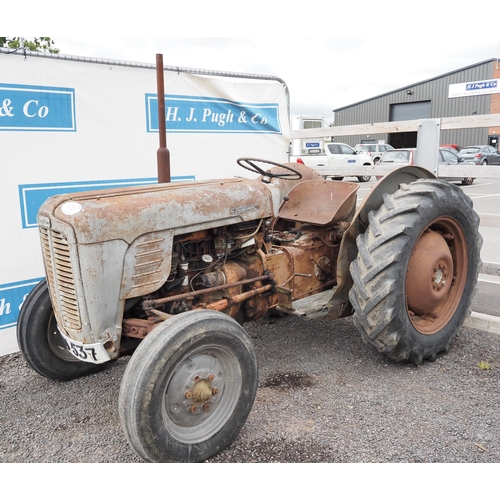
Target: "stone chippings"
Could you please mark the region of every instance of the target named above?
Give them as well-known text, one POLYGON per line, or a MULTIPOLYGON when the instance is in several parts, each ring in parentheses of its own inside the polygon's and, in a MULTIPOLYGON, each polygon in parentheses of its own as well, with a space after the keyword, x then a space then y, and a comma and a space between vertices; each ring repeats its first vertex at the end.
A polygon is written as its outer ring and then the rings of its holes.
MULTIPOLYGON (((285 317, 264 320, 244 326, 255 345, 259 360, 259 385, 255 402, 246 424, 232 445, 207 461, 245 463, 374 463, 414 462, 467 463, 500 462, 499 422, 500 418, 500 339, 493 334, 467 328, 455 340, 447 354, 420 366, 392 363, 363 343, 350 318, 331 322, 285 317), (489 369, 478 368, 480 362, 488 364, 489 369)), ((28 367, 21 354, 0 357, 0 427, 2 431, 0 463, 83 463, 128 463, 141 461, 127 443, 121 428, 118 413, 118 396, 121 379, 129 358, 122 358, 99 373, 69 382, 55 382, 39 376, 28 367)))

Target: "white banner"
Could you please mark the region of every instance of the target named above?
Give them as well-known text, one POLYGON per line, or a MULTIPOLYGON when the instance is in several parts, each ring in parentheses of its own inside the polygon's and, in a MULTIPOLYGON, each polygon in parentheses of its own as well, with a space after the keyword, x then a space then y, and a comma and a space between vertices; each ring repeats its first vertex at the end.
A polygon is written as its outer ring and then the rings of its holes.
MULTIPOLYGON (((20 307, 25 297, 44 275, 36 219, 38 208, 47 197, 60 193, 157 183, 158 118, 156 69, 154 65, 135 67, 130 64, 111 62, 91 62, 82 58, 20 56, 0 52, 0 135, 3 169, 2 195, 0 199, 2 245, 0 249, 0 355, 18 351, 15 328, 20 307)), ((170 152, 172 181, 194 180, 253 175, 236 164, 238 157, 264 158, 279 162, 287 162, 290 137, 286 86, 275 80, 255 80, 201 76, 165 70, 164 74, 167 145, 170 152)))
POLYGON ((493 80, 488 80, 464 83, 454 84, 449 85, 449 98, 466 97, 478 95, 500 93, 500 86, 498 78, 493 80))

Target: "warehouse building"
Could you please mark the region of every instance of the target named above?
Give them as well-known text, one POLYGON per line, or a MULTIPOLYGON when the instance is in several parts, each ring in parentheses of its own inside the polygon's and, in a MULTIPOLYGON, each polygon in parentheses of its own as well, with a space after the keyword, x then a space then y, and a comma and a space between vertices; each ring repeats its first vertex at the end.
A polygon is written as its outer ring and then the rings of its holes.
MULTIPOLYGON (((347 106, 332 110, 335 114, 335 126, 343 126, 411 120, 493 114, 500 113, 500 72, 498 59, 491 59, 417 83, 347 106)), ((460 148, 475 144, 488 144, 498 147, 500 127, 440 131, 441 133, 441 144, 453 144, 460 148)), ((386 142, 396 148, 407 147, 415 147, 417 142, 417 132, 401 132, 385 134, 358 135, 339 137, 333 139, 350 144, 386 142)))

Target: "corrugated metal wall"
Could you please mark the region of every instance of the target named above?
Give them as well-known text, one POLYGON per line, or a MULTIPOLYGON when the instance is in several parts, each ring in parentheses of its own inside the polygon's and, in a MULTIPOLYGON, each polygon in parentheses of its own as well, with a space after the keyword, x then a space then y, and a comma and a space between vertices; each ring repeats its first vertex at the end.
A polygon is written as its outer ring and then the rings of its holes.
MULTIPOLYGON (((489 60, 425 81, 408 86, 389 93, 342 108, 335 110, 335 126, 387 122, 391 121, 390 110, 392 104, 413 103, 424 101, 431 101, 431 118, 438 118, 460 116, 490 114, 491 95, 486 95, 448 99, 449 84, 471 82, 492 79, 495 60, 489 60), (411 94, 406 93, 410 90, 411 94)), ((441 144, 453 143, 462 147, 473 144, 488 144, 488 128, 450 130, 441 132, 441 144)), ((390 143, 389 134, 375 134, 371 136, 354 135, 334 138, 334 140, 347 143, 352 146, 367 140, 381 140, 390 143)))

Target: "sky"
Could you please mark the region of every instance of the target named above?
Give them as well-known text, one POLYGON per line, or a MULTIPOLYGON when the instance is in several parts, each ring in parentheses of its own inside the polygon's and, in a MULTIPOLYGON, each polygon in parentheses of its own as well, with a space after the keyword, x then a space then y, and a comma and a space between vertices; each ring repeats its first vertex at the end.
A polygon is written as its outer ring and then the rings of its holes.
POLYGON ((256 38, 222 37, 136 37, 97 37, 90 41, 85 38, 54 37, 55 46, 59 48, 62 54, 156 64, 156 54, 162 54, 164 65, 244 73, 274 75, 285 81, 289 89, 292 115, 323 115, 329 124, 334 118, 333 110, 369 98, 492 58, 500 56, 500 36, 488 36, 472 37, 466 41, 460 39, 448 44, 411 44, 395 45, 385 37, 380 39, 372 34, 351 39, 339 37, 304 37, 288 40, 285 48, 282 41, 256 38))
POLYGON ((46 36, 50 34, 61 54, 156 64, 156 54, 163 54, 164 65, 181 67, 278 76, 289 86, 292 115, 322 115, 330 124, 334 119, 333 110, 490 59, 500 57, 500 42, 494 10, 461 12, 459 2, 444 0, 422 0, 416 5, 392 0, 379 0, 375 2, 282 2, 278 0, 253 0, 247 3, 222 0, 161 3, 143 0, 128 11, 122 4, 87 1, 84 8, 75 9, 71 24, 51 15, 53 11, 67 12, 67 3, 47 1, 43 9, 33 10, 14 7, 12 19, 17 18, 20 22, 13 24, 15 30, 30 30, 36 34, 42 25, 46 36), (61 37, 56 34, 67 30, 71 28, 70 37, 61 37), (32 12, 37 15, 20 16, 21 12, 32 12))

